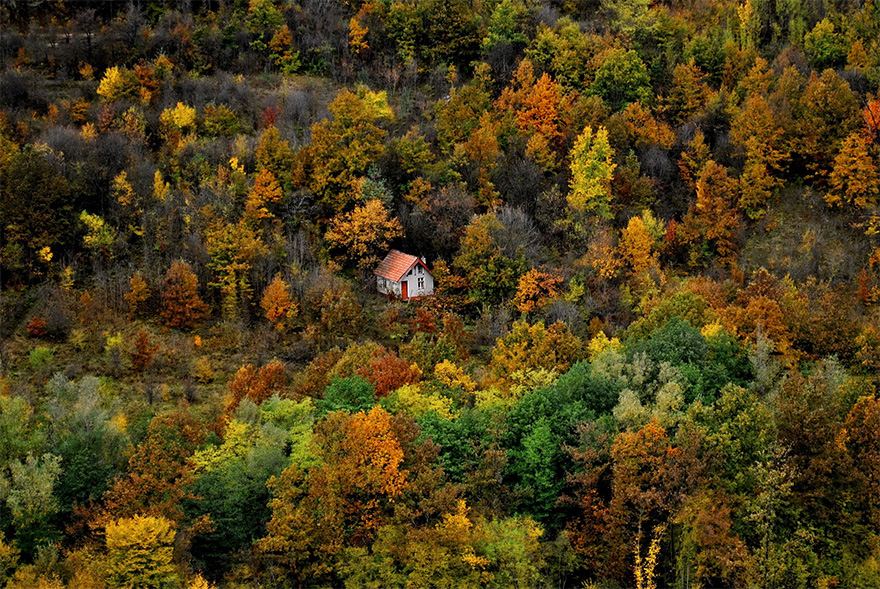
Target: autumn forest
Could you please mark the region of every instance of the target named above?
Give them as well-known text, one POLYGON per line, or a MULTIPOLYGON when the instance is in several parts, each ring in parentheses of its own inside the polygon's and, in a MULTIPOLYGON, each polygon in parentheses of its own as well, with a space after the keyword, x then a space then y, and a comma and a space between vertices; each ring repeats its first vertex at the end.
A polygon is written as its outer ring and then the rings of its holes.
POLYGON ((874 588, 880 586, 880 7, 873 0, 5 0, 0 6, 0 583, 5 589, 483 588, 874 588), (434 285, 430 296, 387 296, 377 269, 394 249, 434 285))

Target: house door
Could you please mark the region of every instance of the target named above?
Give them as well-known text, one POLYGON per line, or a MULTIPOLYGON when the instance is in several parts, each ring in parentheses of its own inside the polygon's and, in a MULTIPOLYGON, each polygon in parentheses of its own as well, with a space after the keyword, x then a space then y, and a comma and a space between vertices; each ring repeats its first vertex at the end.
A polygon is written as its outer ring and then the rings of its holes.
POLYGON ((401 282, 401 296, 402 300, 408 300, 408 282, 404 280, 404 281, 401 282))

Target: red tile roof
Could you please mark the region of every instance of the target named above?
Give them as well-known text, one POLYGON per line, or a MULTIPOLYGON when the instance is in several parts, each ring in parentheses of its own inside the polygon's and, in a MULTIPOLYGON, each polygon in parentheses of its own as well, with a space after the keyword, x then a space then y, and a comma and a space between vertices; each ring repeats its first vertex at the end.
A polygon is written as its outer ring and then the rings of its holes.
POLYGON ((415 265, 422 262, 418 257, 406 254, 396 250, 391 250, 384 260, 380 263, 374 273, 379 276, 383 277, 394 282, 400 282, 406 273, 415 265))

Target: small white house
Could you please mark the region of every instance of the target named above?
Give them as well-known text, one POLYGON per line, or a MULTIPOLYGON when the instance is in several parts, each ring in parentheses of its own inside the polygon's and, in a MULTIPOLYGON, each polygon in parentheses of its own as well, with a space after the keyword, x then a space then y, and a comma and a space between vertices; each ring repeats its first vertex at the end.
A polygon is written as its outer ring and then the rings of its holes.
POLYGON ((384 260, 380 263, 375 272, 377 283, 377 288, 380 293, 400 297, 403 301, 433 294, 434 288, 434 279, 427 266, 424 259, 395 250, 391 250, 384 260))

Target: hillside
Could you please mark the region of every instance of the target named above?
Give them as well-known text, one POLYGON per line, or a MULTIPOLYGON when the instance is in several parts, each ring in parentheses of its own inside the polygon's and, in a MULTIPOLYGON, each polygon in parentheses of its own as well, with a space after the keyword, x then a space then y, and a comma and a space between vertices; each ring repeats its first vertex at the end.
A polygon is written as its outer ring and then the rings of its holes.
POLYGON ((355 587, 877 587, 880 576, 880 7, 866 3, 453 0, 236 0, 111 2, 46 0, 0 5, 0 587, 11 589, 355 587), (373 274, 392 249, 415 266, 404 291, 405 268, 373 274))

